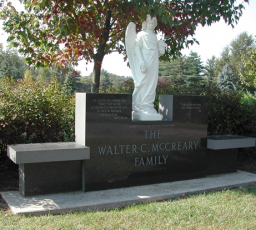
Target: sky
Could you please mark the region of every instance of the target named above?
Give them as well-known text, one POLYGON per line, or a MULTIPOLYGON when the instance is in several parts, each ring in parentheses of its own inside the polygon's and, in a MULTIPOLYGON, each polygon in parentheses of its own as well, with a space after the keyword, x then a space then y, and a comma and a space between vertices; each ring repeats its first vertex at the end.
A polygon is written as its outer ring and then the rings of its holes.
MULTIPOLYGON (((204 63, 214 55, 215 57, 219 57, 224 47, 230 44, 230 42, 236 38, 241 32, 246 32, 250 35, 256 36, 256 0, 250 0, 250 4, 245 4, 245 9, 237 25, 233 28, 229 26, 222 20, 209 26, 204 27, 200 26, 196 29, 195 38, 199 41, 199 45, 195 44, 188 49, 182 50, 182 53, 188 55, 191 51, 196 52, 200 55, 202 60, 204 63)), ((131 71, 127 64, 123 59, 123 55, 119 55, 118 53, 113 53, 105 56, 103 61, 102 68, 111 73, 122 76, 131 76, 131 71)), ((84 61, 81 61, 75 69, 81 71, 82 76, 86 76, 92 73, 93 67, 93 62, 86 65, 84 61)), ((2 24, 0 24, 0 43, 3 43, 6 48, 6 42, 7 36, 2 29, 2 24)), ((17 3, 17 0, 12 2, 17 3)))

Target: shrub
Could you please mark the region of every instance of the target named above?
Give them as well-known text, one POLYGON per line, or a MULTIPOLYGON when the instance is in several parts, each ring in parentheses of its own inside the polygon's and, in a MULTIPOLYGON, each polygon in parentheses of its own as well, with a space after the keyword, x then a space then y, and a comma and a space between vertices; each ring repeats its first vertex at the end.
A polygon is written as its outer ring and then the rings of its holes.
POLYGON ((244 131, 246 135, 255 136, 256 136, 256 97, 252 94, 247 91, 242 95, 240 102, 241 106, 241 110, 243 114, 243 119, 247 122, 244 122, 243 127, 244 131))
POLYGON ((256 105, 256 100, 254 96, 247 92, 246 93, 240 90, 234 91, 233 92, 220 90, 218 87, 211 87, 207 93, 209 96, 208 126, 208 135, 226 135, 224 134, 232 135, 254 135, 256 127, 256 111, 255 113, 256 105))
POLYGON ((6 154, 6 146, 10 144, 25 143, 34 143, 53 142, 70 141, 74 141, 74 98, 62 93, 61 86, 56 80, 49 82, 40 82, 29 79, 25 80, 20 80, 16 82, 5 78, 1 83, 0 90, 0 156, 4 157, 6 154))

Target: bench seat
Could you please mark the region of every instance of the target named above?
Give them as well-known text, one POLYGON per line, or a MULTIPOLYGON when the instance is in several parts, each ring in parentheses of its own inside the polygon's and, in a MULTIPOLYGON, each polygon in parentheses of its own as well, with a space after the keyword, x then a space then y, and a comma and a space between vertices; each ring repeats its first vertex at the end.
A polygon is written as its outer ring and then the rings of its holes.
POLYGON ((90 148, 74 142, 61 142, 59 143, 47 143, 25 144, 21 144, 9 145, 7 151, 8 156, 14 163, 19 164, 19 191, 24 196, 30 196, 55 193, 76 191, 80 191, 83 189, 84 179, 83 180, 84 174, 85 160, 90 159, 90 148))
POLYGON ((242 136, 236 135, 215 135, 213 136, 208 136, 207 139, 207 148, 210 149, 214 150, 227 149, 233 149, 242 148, 255 147, 255 138, 242 136))
POLYGON ((17 164, 32 163, 49 162, 68 161, 81 160, 90 159, 90 148, 86 146, 81 145, 75 142, 60 142, 56 143, 45 143, 27 144, 23 144, 9 145, 7 151, 8 156, 13 162, 17 164))

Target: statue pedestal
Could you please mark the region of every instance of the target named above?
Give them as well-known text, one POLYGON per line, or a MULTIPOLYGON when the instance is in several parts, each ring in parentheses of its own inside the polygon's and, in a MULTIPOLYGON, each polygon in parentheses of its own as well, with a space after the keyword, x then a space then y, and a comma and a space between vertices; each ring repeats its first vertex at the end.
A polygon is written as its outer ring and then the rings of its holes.
POLYGON ((140 112, 133 111, 132 114, 132 120, 145 121, 161 121, 163 117, 162 115, 158 114, 144 114, 140 112))

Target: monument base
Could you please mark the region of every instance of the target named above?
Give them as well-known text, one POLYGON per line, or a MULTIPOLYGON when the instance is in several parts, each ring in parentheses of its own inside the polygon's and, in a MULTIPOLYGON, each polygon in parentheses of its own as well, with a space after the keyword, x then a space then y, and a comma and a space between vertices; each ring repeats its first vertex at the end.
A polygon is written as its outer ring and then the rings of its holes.
POLYGON ((132 120, 147 121, 161 121, 163 117, 162 115, 158 114, 144 114, 139 112, 133 111, 132 114, 132 120))

